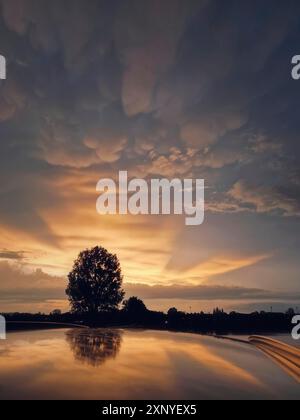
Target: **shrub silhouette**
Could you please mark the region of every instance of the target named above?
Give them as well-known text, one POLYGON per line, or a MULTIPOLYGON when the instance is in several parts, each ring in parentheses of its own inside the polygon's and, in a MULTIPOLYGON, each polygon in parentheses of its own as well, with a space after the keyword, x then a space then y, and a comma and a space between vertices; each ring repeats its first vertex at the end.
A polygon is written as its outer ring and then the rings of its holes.
POLYGON ((147 309, 143 301, 137 297, 130 297, 129 299, 124 301, 123 306, 124 311, 128 313, 128 314, 135 315, 145 314, 146 311, 147 313, 147 309))
POLYGON ((82 251, 74 263, 73 270, 68 274, 69 284, 66 290, 71 306, 73 312, 84 314, 96 314, 105 311, 116 309, 123 299, 124 295, 122 288, 122 275, 119 261, 116 255, 111 254, 105 249, 101 247, 95 247, 93 249, 82 251))

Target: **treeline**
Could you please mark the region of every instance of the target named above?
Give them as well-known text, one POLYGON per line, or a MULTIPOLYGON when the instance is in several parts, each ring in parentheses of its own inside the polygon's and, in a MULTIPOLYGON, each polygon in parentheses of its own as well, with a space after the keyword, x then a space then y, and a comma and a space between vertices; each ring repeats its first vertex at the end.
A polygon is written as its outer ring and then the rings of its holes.
POLYGON ((197 313, 189 314, 177 311, 175 308, 170 310, 169 311, 167 316, 168 328, 174 330, 194 331, 196 332, 221 334, 236 333, 254 334, 271 332, 278 333, 290 332, 292 328, 292 313, 278 313, 256 312, 249 314, 244 314, 235 312, 227 313, 222 310, 215 310, 213 314, 197 313))
POLYGON ((143 305, 132 305, 135 307, 125 307, 121 310, 105 311, 93 314, 78 314, 69 312, 63 313, 57 310, 49 314, 39 314, 16 313, 5 314, 5 317, 8 322, 35 322, 72 324, 83 325, 91 327, 123 327, 165 329, 176 331, 180 331, 218 334, 241 333, 250 334, 271 332, 278 333, 290 332, 292 328, 292 319, 295 313, 291 310, 286 313, 255 312, 250 314, 244 314, 235 312, 227 313, 222 310, 216 309, 212 314, 202 313, 187 313, 179 311, 174 308, 170 309, 167 314, 162 312, 150 311, 143 305))

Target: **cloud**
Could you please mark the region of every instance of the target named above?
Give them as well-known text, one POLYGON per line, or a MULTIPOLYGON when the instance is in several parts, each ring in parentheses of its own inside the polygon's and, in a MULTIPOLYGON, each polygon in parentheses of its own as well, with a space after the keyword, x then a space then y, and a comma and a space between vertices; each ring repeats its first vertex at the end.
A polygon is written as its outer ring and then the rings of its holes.
POLYGON ((20 167, 16 173, 12 173, 10 177, 7 174, 6 162, 3 165, 0 171, 4 175, 3 177, 6 181, 0 189, 0 204, 1 226, 6 232, 11 230, 20 234, 24 241, 24 236, 37 239, 41 243, 49 245, 53 247, 58 247, 58 242, 56 236, 52 228, 43 215, 43 210, 53 208, 57 206, 60 200, 57 192, 54 205, 53 196, 54 191, 49 188, 49 178, 40 171, 37 177, 30 175, 20 167))
POLYGON ((87 148, 94 150, 99 162, 113 163, 119 160, 128 143, 128 131, 126 131, 126 122, 122 116, 117 111, 114 115, 113 111, 111 115, 106 117, 106 121, 99 125, 95 124, 93 127, 89 127, 87 137, 82 141, 87 148))
POLYGON ((66 282, 63 278, 55 276, 49 275, 39 268, 32 272, 27 270, 25 272, 25 267, 20 266, 6 261, 0 261, 0 286, 1 290, 20 290, 47 289, 55 289, 60 288, 64 289, 66 282))
POLYGON ((24 89, 18 80, 18 75, 12 75, 5 83, 0 91, 0 123, 9 120, 19 111, 23 109, 26 103, 26 94, 24 89))
POLYGON ((79 168, 83 168, 88 167, 99 160, 94 150, 85 146, 78 132, 76 132, 76 126, 69 125, 67 121, 56 121, 54 120, 45 125, 38 143, 39 149, 37 156, 52 165, 79 168))
POLYGON ((184 124, 181 129, 181 137, 187 144, 190 147, 203 150, 215 143, 227 133, 241 128, 247 121, 245 116, 241 115, 237 109, 235 112, 229 111, 218 114, 218 111, 214 111, 207 115, 203 111, 192 120, 184 124))
POLYGON ((17 32, 19 35, 23 35, 26 31, 29 23, 28 14, 28 6, 31 2, 24 0, 18 0, 11 2, 8 0, 2 0, 3 14, 6 23, 10 30, 17 32))
POLYGON ((277 211, 281 212, 286 216, 300 216, 300 203, 299 199, 300 193, 298 186, 290 187, 292 186, 276 186, 272 187, 261 185, 263 186, 250 186, 244 181, 238 181, 228 193, 229 196, 235 200, 242 206, 243 210, 254 210, 260 213, 265 213, 277 211))
POLYGON ((118 11, 115 27, 115 36, 118 53, 124 69, 122 80, 122 102, 127 115, 132 116, 142 113, 149 113, 152 109, 152 100, 156 86, 172 65, 176 54, 178 44, 183 34, 188 17, 193 15, 199 6, 194 2, 182 2, 178 0, 166 0, 162 3, 158 0, 146 0, 142 3, 137 0, 132 0, 128 8, 129 3, 125 1, 118 11))
POLYGON ((151 286, 140 284, 126 284, 125 287, 127 296, 138 296, 143 299, 170 299, 193 300, 253 300, 258 301, 270 299, 289 300, 295 300, 300 299, 300 292, 294 293, 284 293, 252 288, 227 286, 211 285, 200 285, 196 286, 184 285, 173 285, 165 286, 157 285, 151 286))
POLYGON ((1 249, 3 250, 0 250, 0 259, 10 260, 14 260, 19 261, 24 259, 24 251, 14 251, 5 249, 1 249))
POLYGON ((223 144, 215 146, 217 147, 212 148, 199 159, 202 164, 203 165, 209 168, 215 169, 219 169, 223 168, 228 165, 236 164, 237 163, 241 163, 247 159, 248 155, 246 150, 242 150, 234 148, 230 148, 225 144, 224 146, 223 144))
POLYGON ((32 271, 28 271, 23 267, 14 263, 10 263, 6 261, 0 261, 0 308, 4 310, 9 310, 16 307, 13 305, 17 304, 21 308, 20 304, 26 304, 29 311, 33 312, 37 311, 40 304, 43 303, 47 303, 48 307, 51 307, 51 301, 56 301, 66 300, 65 295, 66 279, 56 276, 52 276, 39 269, 32 271))
MULTIPOLYGON (((241 266, 257 267, 257 278, 267 255, 277 255, 274 248, 289 249, 289 243, 298 244, 294 217, 299 215, 299 171, 300 163, 298 94, 290 75, 290 58, 298 47, 300 36, 298 21, 300 6, 296 1, 289 7, 270 0, 245 4, 231 0, 225 4, 212 0, 196 1, 166 0, 117 0, 112 2, 93 0, 38 1, 34 0, 1 0, 0 50, 9 64, 7 80, 0 83, 0 212, 1 226, 0 249, 10 248, 7 244, 12 242, 17 249, 41 249, 42 256, 30 263, 63 273, 81 248, 100 240, 121 252, 127 277, 131 282, 141 275, 150 283, 172 281, 172 272, 164 267, 177 268, 180 280, 182 260, 198 279, 223 270, 240 277, 241 266), (190 230, 173 217, 125 218, 99 218, 95 210, 95 186, 100 177, 116 177, 120 169, 127 169, 130 175, 144 178, 157 177, 204 178, 206 182, 206 219, 201 228, 190 230), (158 257, 147 253, 147 247, 154 248, 157 244, 169 254, 158 257), (121 250, 129 246, 140 248, 139 254, 121 250)), ((279 267, 276 274, 277 282, 283 269, 279 267)), ((272 276, 268 272, 267 282, 272 285, 272 276)), ((255 282, 248 276, 247 285, 255 282)))
POLYGON ((139 172, 140 170, 140 176, 146 177, 149 176, 156 176, 165 177, 171 179, 177 176, 186 177, 184 178, 191 177, 191 173, 193 168, 193 162, 197 165, 197 157, 193 151, 193 150, 182 151, 178 148, 174 147, 171 147, 168 154, 160 154, 152 150, 149 154, 149 161, 145 164, 136 165, 139 172))
MULTIPOLYGON (((143 299, 150 300, 164 299, 177 300, 196 300, 200 301, 227 300, 242 301, 240 300, 257 301, 276 300, 287 301, 300 299, 300 292, 279 292, 255 288, 239 287, 219 285, 189 285, 185 284, 153 285, 126 283, 124 285, 127 297, 132 296, 138 296, 143 299)), ((36 304, 53 300, 57 300, 66 301, 65 290, 68 279, 58 276, 49 275, 40 269, 34 271, 30 271, 19 265, 13 264, 6 261, 0 261, 0 303, 32 303, 33 311, 36 304)))

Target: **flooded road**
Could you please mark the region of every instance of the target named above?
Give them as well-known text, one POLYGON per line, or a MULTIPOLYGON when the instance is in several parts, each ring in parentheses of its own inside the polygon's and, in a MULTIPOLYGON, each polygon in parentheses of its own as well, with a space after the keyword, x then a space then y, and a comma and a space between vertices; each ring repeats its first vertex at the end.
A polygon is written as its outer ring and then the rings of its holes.
POLYGON ((300 387, 297 382, 255 347, 250 345, 193 334, 175 333, 163 331, 107 329, 94 330, 78 329, 65 329, 61 330, 31 331, 9 333, 6 341, 0 341, 0 399, 261 399, 300 399, 300 387))

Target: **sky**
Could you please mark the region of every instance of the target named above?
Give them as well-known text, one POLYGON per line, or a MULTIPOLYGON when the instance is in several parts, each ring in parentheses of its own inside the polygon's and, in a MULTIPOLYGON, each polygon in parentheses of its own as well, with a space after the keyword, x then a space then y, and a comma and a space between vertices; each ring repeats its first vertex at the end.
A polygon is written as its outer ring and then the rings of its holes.
POLYGON ((299 262, 300 234, 300 120, 299 116, 300 82, 291 78, 291 58, 300 53, 300 3, 296 0, 271 0, 244 2, 233 0, 51 0, 0 0, 0 53, 7 59, 7 79, 0 83, 0 311, 48 312, 56 308, 67 310, 68 304, 64 292, 73 262, 81 250, 99 245, 118 255, 121 264, 127 296, 136 295, 143 299, 150 309, 165 310, 173 306, 186 311, 210 311, 216 306, 238 311, 279 310, 300 306, 299 262), (96 212, 97 182, 103 178, 117 179, 120 170, 127 170, 130 178, 205 179, 205 222, 199 226, 186 226, 181 216, 119 215, 101 216, 96 212))

